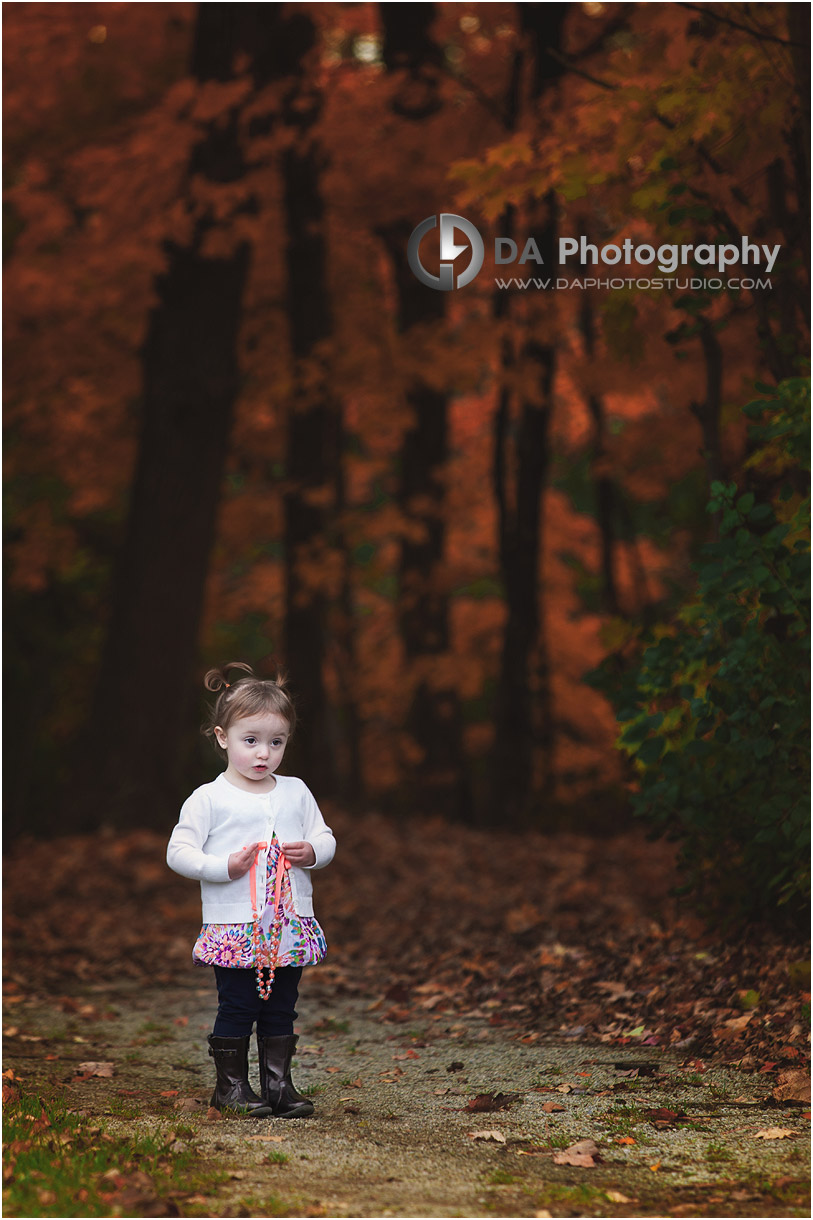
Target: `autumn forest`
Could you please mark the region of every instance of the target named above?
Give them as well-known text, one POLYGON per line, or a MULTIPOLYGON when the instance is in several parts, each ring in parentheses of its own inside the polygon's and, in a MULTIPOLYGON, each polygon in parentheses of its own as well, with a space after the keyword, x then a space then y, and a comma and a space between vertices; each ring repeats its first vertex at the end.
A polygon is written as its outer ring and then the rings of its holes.
POLYGON ((810 1214, 805 1143, 810 1132, 810 5, 800 3, 4 3, 5 869, 4 870, 4 1213, 10 1216, 800 1216, 810 1214), (223 847, 210 791, 230 786, 202 726, 206 671, 245 661, 264 679, 286 671, 296 703, 296 732, 286 752, 283 717, 262 714, 273 752, 249 770, 258 738, 239 739, 227 765, 244 760, 223 818, 249 835, 223 847), (218 988, 244 986, 249 970, 193 965, 192 946, 221 934, 225 966, 249 965, 265 997, 259 952, 264 918, 275 968, 271 1004, 286 1021, 252 1037, 210 1033, 218 988), (224 1088, 225 1069, 270 1095, 273 1044, 285 1043, 272 1103, 224 1088), (262 917, 250 857, 269 847, 262 917), (284 1109, 293 1062, 301 1097, 284 1109))
MULTIPOLYGON (((204 669, 234 659, 288 671, 302 721, 286 766, 323 798, 400 816, 413 807, 470 825, 606 831, 626 816, 643 764, 615 747, 620 730, 613 695, 649 636, 658 640, 695 589, 697 556, 718 537, 725 505, 709 510, 713 484, 774 500, 788 464, 757 462, 744 406, 805 374, 809 318, 808 12, 804 4, 49 4, 5 5, 5 339, 8 831, 172 825, 180 799, 218 766, 200 735, 204 669), (484 267, 471 283, 445 292, 421 282, 408 263, 409 234, 443 212, 466 218, 483 237, 484 267), (740 256, 747 237, 761 262, 707 265, 725 243, 740 256), (647 249, 689 250, 668 275, 649 264, 647 249), (624 244, 634 257, 623 266, 597 262, 590 252, 624 244)), ((445 253, 434 226, 420 246, 421 265, 434 274, 445 253)), ((794 472, 784 518, 797 510, 805 489, 794 472)), ((472 254, 456 232, 458 273, 472 254)))

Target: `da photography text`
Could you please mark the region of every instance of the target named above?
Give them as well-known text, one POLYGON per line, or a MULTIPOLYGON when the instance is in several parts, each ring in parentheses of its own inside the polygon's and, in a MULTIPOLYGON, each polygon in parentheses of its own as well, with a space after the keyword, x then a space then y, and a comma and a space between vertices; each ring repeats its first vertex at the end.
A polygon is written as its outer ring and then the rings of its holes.
MULTIPOLYGON (((589 267, 650 266, 669 276, 681 267, 707 267, 721 275, 730 267, 755 267, 771 273, 782 246, 757 243, 742 235, 738 242, 661 244, 636 244, 628 237, 621 242, 598 245, 583 237, 559 237, 558 242, 558 266, 582 274, 589 267)), ((460 289, 472 282, 482 269, 485 259, 485 243, 475 225, 464 217, 449 212, 428 217, 415 227, 409 239, 407 252, 410 268, 422 284, 440 291, 460 289), (436 226, 439 230, 438 274, 428 270, 421 258, 421 242, 436 226), (468 253, 468 260, 459 257, 468 253)), ((498 236, 494 238, 494 265, 501 267, 513 264, 527 271, 544 264, 544 259, 534 238, 528 237, 522 244, 510 237, 498 236)), ((546 288, 553 282, 556 287, 565 286, 561 282, 532 278, 495 278, 496 287, 529 287, 546 288)), ((621 288, 640 281, 617 276, 601 286, 621 288)), ((743 287, 770 287, 770 280, 748 279, 736 284, 743 287)), ((592 280, 575 280, 570 283, 571 287, 591 286, 592 280)), ((723 281, 711 280, 710 284, 723 286, 723 281)), ((658 280, 659 288, 669 283, 658 280)))

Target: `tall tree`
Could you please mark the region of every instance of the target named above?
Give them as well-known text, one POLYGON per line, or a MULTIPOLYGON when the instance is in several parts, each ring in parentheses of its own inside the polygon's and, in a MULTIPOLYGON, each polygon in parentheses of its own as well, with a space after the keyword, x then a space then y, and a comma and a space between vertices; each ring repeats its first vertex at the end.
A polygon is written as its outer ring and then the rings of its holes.
MULTIPOLYGON (((503 389, 495 419, 494 485, 498 508, 499 562, 506 602, 506 616, 496 699, 493 794, 508 822, 516 822, 528 817, 534 800, 534 757, 541 759, 543 787, 549 791, 552 774, 553 720, 551 701, 549 647, 544 628, 545 587, 540 587, 540 558, 543 534, 543 495, 550 459, 549 435, 556 350, 530 312, 518 353, 506 342, 503 364, 517 365, 530 376, 531 392, 521 392, 513 410, 509 391, 503 389)), ((538 110, 545 92, 563 71, 559 55, 567 4, 530 4, 519 5, 521 40, 509 93, 506 119, 511 130, 521 122, 541 121, 538 110)), ((555 265, 556 205, 553 191, 523 216, 547 267, 555 265)), ((498 299, 501 320, 517 304, 498 299)))
POLYGON ((290 13, 286 20, 290 80, 280 114, 293 136, 285 150, 282 163, 286 236, 287 299, 294 373, 293 390, 289 405, 285 509, 285 556, 286 580, 285 643, 286 659, 303 725, 294 749, 309 780, 321 794, 336 790, 336 743, 325 684, 325 664, 328 648, 330 603, 322 572, 336 500, 336 469, 340 459, 341 426, 339 405, 330 384, 326 347, 333 329, 328 286, 325 210, 320 181, 326 158, 315 131, 323 105, 313 58, 318 43, 313 14, 303 8, 290 13))
MULTIPOLYGON (((449 393, 418 373, 411 376, 405 395, 410 418, 401 449, 398 500, 405 527, 400 549, 398 576, 399 625, 407 665, 416 682, 405 726, 420 750, 421 803, 450 817, 461 818, 469 815, 470 797, 463 751, 460 700, 450 680, 440 678, 438 662, 448 656, 451 647, 449 593, 444 580, 446 525, 445 481, 449 452, 449 393)), ((434 4, 400 5, 380 5, 384 35, 383 60, 397 82, 390 106, 408 124, 423 121, 440 108, 439 83, 442 54, 430 33, 436 10, 434 4)), ((397 328, 407 346, 414 328, 443 326, 447 294, 421 285, 407 264, 407 241, 418 216, 396 220, 383 231, 394 273, 397 328)))
POLYGON ((186 204, 193 221, 188 242, 166 241, 166 271, 156 283, 157 304, 152 311, 142 352, 143 380, 141 437, 125 535, 114 580, 110 618, 82 767, 79 822, 86 826, 134 820, 163 824, 176 804, 187 760, 180 746, 194 709, 192 679, 205 581, 239 381, 237 338, 243 293, 250 264, 250 244, 230 237, 230 227, 238 213, 255 209, 257 201, 246 197, 223 209, 212 206, 220 187, 225 197, 246 174, 240 128, 242 112, 255 89, 265 84, 277 65, 268 52, 279 41, 279 5, 209 3, 198 6, 190 73, 201 86, 233 85, 243 76, 247 88, 224 90, 222 103, 209 109, 190 160, 186 182, 186 204), (238 57, 248 58, 250 78, 238 66, 238 57), (99 758, 88 768, 86 757, 99 758))

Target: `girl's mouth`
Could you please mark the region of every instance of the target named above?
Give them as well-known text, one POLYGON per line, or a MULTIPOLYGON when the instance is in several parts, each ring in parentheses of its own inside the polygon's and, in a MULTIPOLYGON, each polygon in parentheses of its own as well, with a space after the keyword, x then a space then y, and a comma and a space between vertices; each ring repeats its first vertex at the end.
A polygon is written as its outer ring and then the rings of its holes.
POLYGON ((267 765, 255 765, 253 769, 259 772, 263 772, 267 770, 267 765))

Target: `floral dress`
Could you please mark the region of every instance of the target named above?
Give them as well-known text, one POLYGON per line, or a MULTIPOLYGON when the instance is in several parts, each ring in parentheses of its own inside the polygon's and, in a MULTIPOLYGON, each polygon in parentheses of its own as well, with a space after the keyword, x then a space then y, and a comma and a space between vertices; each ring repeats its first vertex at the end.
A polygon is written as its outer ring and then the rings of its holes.
MULTIPOLYGON (((285 871, 281 891, 283 916, 277 966, 304 966, 318 963, 325 955, 327 947, 323 931, 315 917, 298 915, 294 908, 289 875, 285 871)), ((208 923, 203 925, 193 948, 193 961, 197 964, 236 968, 252 968, 256 965, 252 937, 253 923, 249 922, 237 924, 208 923)), ((281 851, 279 842, 273 837, 268 851, 266 879, 266 902, 273 906, 277 864, 281 851)), ((270 948, 269 937, 265 936, 264 943, 270 948)))

